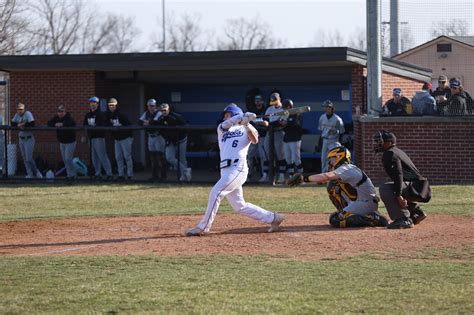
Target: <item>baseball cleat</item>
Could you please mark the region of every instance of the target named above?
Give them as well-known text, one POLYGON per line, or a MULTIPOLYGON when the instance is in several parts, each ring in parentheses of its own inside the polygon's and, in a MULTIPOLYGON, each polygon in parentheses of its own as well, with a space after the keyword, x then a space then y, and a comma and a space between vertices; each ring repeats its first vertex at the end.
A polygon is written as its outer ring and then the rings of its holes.
POLYGON ((414 212, 410 217, 412 220, 414 225, 416 225, 418 224, 426 218, 427 216, 426 214, 421 208, 417 207, 414 212))
POLYGON ((413 228, 414 226, 414 225, 411 219, 409 218, 402 217, 395 220, 387 226, 387 229, 398 229, 413 228))
POLYGON ((183 234, 183 235, 187 237, 198 236, 203 236, 209 234, 209 233, 204 231, 197 227, 193 227, 195 228, 190 228, 186 230, 183 234))
POLYGON ((270 233, 276 232, 281 230, 280 224, 284 221, 284 219, 283 215, 280 214, 275 212, 274 214, 274 218, 268 231, 270 233))

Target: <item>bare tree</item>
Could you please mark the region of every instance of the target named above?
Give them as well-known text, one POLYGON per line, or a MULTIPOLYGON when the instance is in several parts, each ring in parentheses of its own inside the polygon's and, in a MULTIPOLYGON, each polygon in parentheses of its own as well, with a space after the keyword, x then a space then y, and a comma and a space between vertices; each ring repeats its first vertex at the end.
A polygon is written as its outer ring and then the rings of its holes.
MULTIPOLYGON (((174 17, 176 15, 172 13, 166 16, 167 21, 166 32, 166 51, 203 51, 208 49, 209 45, 209 40, 207 40, 205 35, 207 32, 200 27, 201 15, 197 14, 192 15, 185 13, 178 18, 174 17)), ((152 33, 151 37, 152 43, 152 49, 162 51, 163 49, 163 39, 162 35, 163 31, 162 29, 156 33, 152 33)), ((162 21, 158 18, 158 22, 161 27, 162 21)))
POLYGON ((85 0, 29 0, 29 7, 31 17, 35 22, 30 25, 29 31, 35 38, 34 53, 47 54, 90 53, 110 52, 118 53, 130 51, 134 40, 139 33, 132 18, 112 14, 102 15, 94 8, 94 3, 85 5, 85 0))
POLYGON ((344 45, 344 39, 342 35, 339 30, 335 30, 329 31, 319 28, 321 29, 318 29, 315 35, 313 40, 310 45, 312 46, 321 47, 335 47, 344 45))
POLYGON ((24 9, 18 4, 17 0, 0 0, 0 54, 6 54, 13 55, 20 54, 28 50, 29 39, 26 31, 28 24, 26 19, 21 15, 24 9))
POLYGON ((433 24, 431 31, 431 36, 436 37, 443 35, 450 36, 465 36, 469 34, 469 22, 465 20, 461 19, 452 19, 448 21, 441 21, 437 24, 433 24))
POLYGON ((362 28, 357 28, 349 37, 347 44, 348 47, 351 47, 362 51, 366 51, 367 49, 367 37, 366 30, 362 28))
POLYGON ((227 20, 226 24, 224 27, 224 33, 226 38, 225 42, 221 40, 217 42, 217 49, 222 50, 240 50, 263 49, 283 47, 283 42, 279 39, 274 38, 269 24, 261 20, 260 16, 257 16, 250 20, 243 18, 231 19, 227 20))

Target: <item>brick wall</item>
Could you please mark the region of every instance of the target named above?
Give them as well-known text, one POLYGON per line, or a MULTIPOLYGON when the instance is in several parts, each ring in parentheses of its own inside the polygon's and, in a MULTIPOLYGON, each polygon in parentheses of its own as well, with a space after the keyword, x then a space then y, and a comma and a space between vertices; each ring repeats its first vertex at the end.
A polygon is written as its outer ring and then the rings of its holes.
MULTIPOLYGON (((88 98, 96 93, 95 83, 96 79, 95 72, 91 71, 77 72, 42 72, 10 72, 11 94, 11 118, 16 113, 16 104, 20 102, 24 103, 34 116, 37 126, 45 126, 48 120, 56 114, 57 106, 63 103, 79 125, 83 120, 85 114, 88 110, 88 98)), ((35 157, 40 156, 54 165, 61 160, 55 132, 46 132, 42 131, 37 133, 36 140, 35 157)), ((78 144, 76 151, 76 155, 82 159, 89 160, 87 144, 80 141, 84 133, 78 132, 77 136, 78 144)), ((12 142, 17 142, 17 138, 15 134, 12 135, 12 142)))
MULTIPOLYGON (((408 97, 411 100, 415 92, 420 90, 424 82, 384 72, 382 74, 382 102, 384 103, 393 97, 392 94, 394 88, 401 88, 404 96, 408 97)), ((361 113, 367 113, 367 104, 364 104, 364 101, 367 102, 367 96, 364 96, 364 79, 367 75, 367 69, 360 65, 353 65, 351 77, 352 77, 352 97, 353 113, 355 113, 355 107, 358 105, 361 109, 361 113)))
POLYGON ((474 134, 474 122, 472 117, 392 117, 377 118, 362 117, 354 119, 355 149, 355 163, 362 168, 374 182, 379 183, 388 178, 383 170, 381 160, 381 154, 374 155, 372 144, 372 136, 377 130, 384 129, 391 131, 397 136, 398 146, 408 154, 422 174, 427 177, 434 184, 446 184, 474 182, 474 138, 470 135, 474 134))

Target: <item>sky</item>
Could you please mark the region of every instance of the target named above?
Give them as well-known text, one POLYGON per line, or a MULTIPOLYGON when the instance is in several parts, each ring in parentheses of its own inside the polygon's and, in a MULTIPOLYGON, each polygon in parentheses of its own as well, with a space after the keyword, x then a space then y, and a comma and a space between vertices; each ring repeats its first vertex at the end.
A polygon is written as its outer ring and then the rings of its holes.
MULTIPOLYGON (((244 17, 251 18, 258 16, 272 27, 274 38, 281 39, 286 46, 293 47, 308 47, 314 40, 319 29, 332 30, 338 29, 344 37, 349 37, 357 27, 365 30, 365 11, 366 7, 365 0, 251 0, 221 0, 217 1, 205 0, 165 0, 165 10, 167 15, 180 16, 185 13, 192 15, 197 14, 201 17, 201 24, 204 29, 211 30, 218 36, 227 19, 244 17)), ((111 12, 135 17, 136 25, 141 29, 142 33, 138 42, 139 50, 145 51, 150 41, 150 33, 155 32, 161 32, 162 0, 95 0, 101 12, 111 12)))

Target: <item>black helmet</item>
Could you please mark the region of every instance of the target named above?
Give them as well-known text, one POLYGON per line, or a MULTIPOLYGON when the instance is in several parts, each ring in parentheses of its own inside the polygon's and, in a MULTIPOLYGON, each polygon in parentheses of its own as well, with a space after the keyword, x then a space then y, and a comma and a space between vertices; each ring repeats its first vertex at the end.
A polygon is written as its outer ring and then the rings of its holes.
POLYGON ((286 109, 293 108, 294 104, 293 106, 293 101, 290 99, 284 99, 282 102, 283 109, 284 108, 286 109))
POLYGON ((342 146, 338 146, 328 151, 327 156, 328 159, 335 157, 337 159, 336 160, 333 166, 330 166, 330 169, 333 170, 346 163, 351 163, 351 155, 349 150, 342 146))
POLYGON ((385 130, 381 130, 376 132, 373 136, 373 146, 374 152, 383 152, 384 150, 383 146, 384 142, 391 142, 394 146, 396 143, 396 137, 392 132, 385 130))

